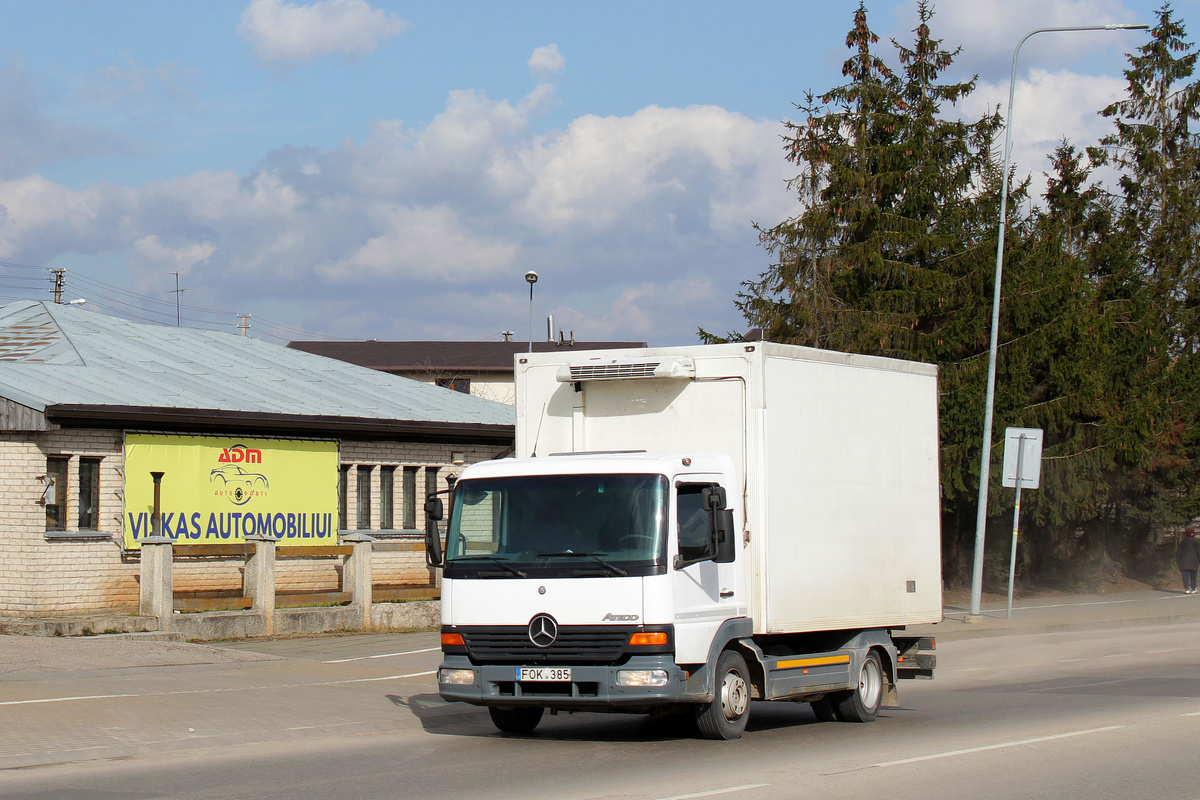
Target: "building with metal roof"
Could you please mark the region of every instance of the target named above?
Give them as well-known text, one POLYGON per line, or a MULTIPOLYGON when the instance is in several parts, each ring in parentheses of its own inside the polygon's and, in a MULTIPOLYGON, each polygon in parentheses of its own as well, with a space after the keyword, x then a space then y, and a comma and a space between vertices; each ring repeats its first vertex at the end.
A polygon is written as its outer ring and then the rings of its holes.
MULTIPOLYGON (((513 407, 357 365, 224 332, 132 322, 72 306, 26 301, 0 306, 0 573, 0 619, 135 612, 138 608, 140 543, 151 531, 194 548, 226 548, 257 534, 276 538, 281 552, 293 545, 298 553, 340 543, 346 533, 368 534, 375 543, 374 578, 377 587, 430 583, 423 556, 403 541, 420 539, 425 497, 444 490, 462 465, 509 454, 515 422, 513 407)), ((242 591, 243 562, 212 558, 175 566, 176 598, 242 591)), ((300 593, 337 583, 344 577, 331 559, 293 557, 280 562, 280 584, 300 593)))
POLYGON ((47 423, 76 427, 82 424, 113 423, 198 428, 228 427, 333 433, 339 431, 465 435, 473 439, 490 435, 499 442, 512 439, 513 409, 340 360, 217 331, 131 322, 70 306, 27 301, 0 306, 0 400, 44 416, 47 423))
POLYGON ((495 342, 441 341, 295 341, 288 343, 289 348, 317 354, 466 393, 510 405, 515 404, 514 359, 527 352, 552 352, 639 348, 646 347, 646 342, 618 341, 578 341, 561 337, 557 340, 526 342, 509 341, 495 342))

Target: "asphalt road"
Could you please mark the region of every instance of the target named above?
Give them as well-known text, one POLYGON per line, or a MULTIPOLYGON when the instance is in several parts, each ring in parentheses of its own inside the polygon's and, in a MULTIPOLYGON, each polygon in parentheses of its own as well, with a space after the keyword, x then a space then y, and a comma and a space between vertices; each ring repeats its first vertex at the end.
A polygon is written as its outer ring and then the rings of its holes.
MULTIPOLYGON (((356 637, 241 645, 281 660, 68 673, 60 687, 41 679, 24 683, 24 698, 0 699, 0 753, 18 754, 22 736, 28 750, 72 763, 0 770, 0 797, 34 800, 193 800, 457 798, 645 798, 653 800, 711 797, 751 800, 890 796, 932 798, 1200 798, 1200 622, 1158 626, 940 642, 937 680, 901 684, 901 707, 885 710, 874 724, 819 723, 804 704, 755 704, 746 736, 734 742, 700 741, 678 726, 644 717, 590 714, 547 717, 533 737, 498 735, 482 710, 442 703, 435 695, 431 672, 439 661, 432 635, 356 637), (80 761, 89 746, 100 760, 80 761)), ((20 675, 5 688, 22 695, 20 675)))

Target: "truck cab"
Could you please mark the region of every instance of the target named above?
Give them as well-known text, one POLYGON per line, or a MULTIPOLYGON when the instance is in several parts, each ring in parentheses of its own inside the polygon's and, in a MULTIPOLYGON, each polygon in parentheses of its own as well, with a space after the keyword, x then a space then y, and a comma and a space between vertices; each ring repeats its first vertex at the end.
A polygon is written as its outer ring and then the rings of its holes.
POLYGON ((741 530, 740 510, 728 506, 733 463, 723 454, 669 454, 605 453, 504 460, 473 465, 457 481, 447 527, 442 590, 442 637, 445 660, 439 672, 439 689, 444 698, 488 706, 501 729, 522 728, 543 709, 613 709, 649 711, 704 696, 706 689, 691 677, 704 666, 723 628, 726 641, 747 633, 747 608, 737 532, 741 530))

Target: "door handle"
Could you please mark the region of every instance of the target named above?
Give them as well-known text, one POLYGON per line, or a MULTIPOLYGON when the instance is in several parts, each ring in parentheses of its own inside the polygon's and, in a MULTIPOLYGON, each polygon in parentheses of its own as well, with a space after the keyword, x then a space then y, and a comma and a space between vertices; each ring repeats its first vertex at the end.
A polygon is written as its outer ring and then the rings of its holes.
POLYGON ((720 598, 726 598, 733 597, 735 593, 733 590, 722 590, 719 594, 720 598))

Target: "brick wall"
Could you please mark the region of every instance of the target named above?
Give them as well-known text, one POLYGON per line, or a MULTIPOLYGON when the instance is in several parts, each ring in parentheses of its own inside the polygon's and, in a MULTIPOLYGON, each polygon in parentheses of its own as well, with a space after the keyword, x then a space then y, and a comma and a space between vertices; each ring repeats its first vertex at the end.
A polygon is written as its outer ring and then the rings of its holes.
MULTIPOLYGON (((0 585, 0 616, 49 617, 103 612, 136 613, 139 591, 140 553, 123 549, 121 524, 124 500, 123 439, 122 431, 70 429, 38 433, 0 433, 0 585), (37 477, 45 475, 48 457, 68 457, 65 532, 46 532, 46 507, 39 502, 46 486, 37 477), (101 458, 97 531, 79 531, 79 459, 101 458)), ((403 467, 418 468, 415 497, 416 527, 397 535, 419 536, 424 524, 423 506, 429 469, 436 469, 437 490, 447 489, 446 476, 460 473, 463 465, 496 457, 504 448, 500 445, 468 445, 342 440, 341 463, 350 467, 347 474, 347 530, 358 530, 357 469, 370 470, 371 504, 364 532, 378 531, 382 466, 396 467, 393 536, 403 523, 403 467)), ((180 559, 173 568, 176 591, 239 590, 242 584, 241 559, 180 559)), ((335 588, 340 582, 340 559, 288 559, 277 562, 277 580, 280 591, 320 591, 335 588)), ((426 584, 432 579, 421 552, 375 552, 372 571, 377 584, 426 584)))

